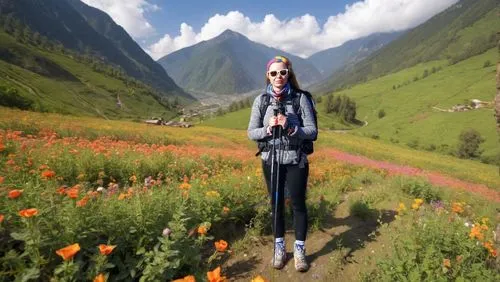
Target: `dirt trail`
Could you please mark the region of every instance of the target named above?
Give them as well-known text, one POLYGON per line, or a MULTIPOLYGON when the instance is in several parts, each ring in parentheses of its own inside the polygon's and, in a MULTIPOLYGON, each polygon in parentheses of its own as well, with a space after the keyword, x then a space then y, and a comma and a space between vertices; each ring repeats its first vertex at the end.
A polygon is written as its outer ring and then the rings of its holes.
MULTIPOLYGON (((296 271, 294 267, 293 250, 293 243, 295 239, 293 229, 289 228, 285 236, 288 261, 283 269, 277 270, 271 267, 271 262, 273 250, 272 236, 256 237, 251 240, 252 246, 246 251, 235 255, 223 265, 223 272, 232 281, 248 281, 260 274, 269 281, 305 282, 310 281, 359 281, 360 266, 366 268, 371 255, 385 247, 383 238, 377 238, 376 232, 378 224, 376 216, 370 220, 364 221, 349 214, 348 193, 327 221, 321 230, 309 234, 307 240, 307 259, 310 264, 309 271, 302 273, 296 271)), ((390 210, 377 211, 383 223, 389 223, 395 219, 395 212, 390 210)))
POLYGON ((414 167, 404 166, 382 161, 373 160, 363 156, 359 156, 332 149, 327 149, 322 152, 331 156, 337 160, 353 164, 383 169, 389 172, 389 174, 403 175, 424 177, 431 183, 438 186, 443 186, 458 189, 462 189, 482 196, 494 202, 500 202, 500 192, 485 185, 468 182, 444 175, 438 172, 426 171, 414 167))

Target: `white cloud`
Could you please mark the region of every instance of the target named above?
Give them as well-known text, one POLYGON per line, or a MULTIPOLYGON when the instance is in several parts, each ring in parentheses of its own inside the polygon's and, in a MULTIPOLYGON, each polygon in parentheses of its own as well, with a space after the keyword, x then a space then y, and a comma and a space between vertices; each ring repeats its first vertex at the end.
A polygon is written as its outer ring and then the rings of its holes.
POLYGON ((146 12, 159 10, 159 6, 151 4, 146 0, 125 0, 127 1, 119 0, 81 0, 86 4, 106 12, 116 23, 120 25, 133 37, 137 39, 149 37, 155 33, 155 29, 147 20, 144 15, 146 12))
POLYGON ((251 40, 304 57, 308 56, 318 51, 338 46, 347 41, 378 32, 386 32, 403 30, 417 26, 456 2, 459 0, 366 0, 347 5, 344 13, 329 17, 322 27, 314 16, 308 14, 287 20, 281 20, 272 14, 267 14, 261 22, 254 22, 239 11, 232 11, 224 15, 217 14, 210 18, 197 34, 186 22, 181 25, 180 34, 174 37, 167 34, 157 42, 148 47, 148 52, 155 60, 172 52, 215 37, 225 30, 230 29, 246 36, 251 40))

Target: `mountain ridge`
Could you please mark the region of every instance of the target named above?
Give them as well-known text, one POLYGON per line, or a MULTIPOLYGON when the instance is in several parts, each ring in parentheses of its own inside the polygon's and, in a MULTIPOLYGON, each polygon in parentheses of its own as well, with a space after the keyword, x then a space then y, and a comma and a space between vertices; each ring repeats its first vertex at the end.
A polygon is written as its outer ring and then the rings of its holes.
POLYGON ((265 66, 268 60, 277 55, 287 56, 291 60, 298 79, 300 83, 306 85, 319 80, 322 74, 308 61, 292 54, 251 41, 243 35, 228 29, 216 37, 182 49, 162 57, 158 61, 179 85, 189 90, 204 92, 214 92, 220 94, 244 93, 250 91, 265 88, 265 66), (209 75, 212 79, 206 79, 209 75), (214 72, 209 74, 203 72, 214 72))
POLYGON ((410 30, 383 48, 378 50, 357 64, 338 71, 313 87, 315 91, 323 93, 346 87, 394 72, 421 63, 438 59, 447 59, 450 63, 454 63, 485 51, 496 45, 496 37, 499 8, 497 0, 462 0, 418 26, 410 30), (481 25, 481 28, 473 28, 474 25, 481 25))
POLYGON ((51 0, 41 1, 19 0, 5 0, 0 3, 0 10, 3 15, 12 15, 26 25, 33 31, 52 40, 60 42, 64 47, 101 58, 107 62, 123 69, 127 74, 152 86, 168 96, 179 96, 185 99, 193 101, 193 97, 178 87, 161 66, 160 66, 145 53, 130 36, 105 13, 76 0, 51 0), (104 32, 96 30, 96 26, 92 26, 90 22, 108 27, 104 32))

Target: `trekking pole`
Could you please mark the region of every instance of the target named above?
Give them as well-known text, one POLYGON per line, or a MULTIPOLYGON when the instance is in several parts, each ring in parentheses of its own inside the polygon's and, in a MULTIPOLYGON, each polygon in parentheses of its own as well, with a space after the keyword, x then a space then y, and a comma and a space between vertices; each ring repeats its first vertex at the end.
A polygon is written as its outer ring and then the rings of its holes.
MULTIPOLYGON (((276 182, 275 187, 276 185, 276 191, 275 198, 276 196, 275 211, 275 225, 277 224, 277 220, 276 217, 278 209, 279 184, 280 180, 280 164, 282 161, 283 154, 282 153, 283 148, 282 141, 282 133, 283 129, 282 126, 277 126, 278 134, 278 141, 279 139, 278 145, 279 143, 277 152, 276 150, 277 157, 276 182)), ((281 114, 284 114, 282 107, 278 107, 281 114)), ((283 212, 284 207, 280 207, 282 208, 281 212, 283 212)), ((284 205, 284 202, 280 204, 284 205)), ((284 190, 283 193, 285 192, 284 190)))
MULTIPOLYGON (((274 238, 273 247, 274 245, 273 254, 273 266, 275 263, 276 244, 275 240, 276 242, 277 231, 276 233, 277 215, 278 193, 275 181, 274 180, 275 165, 276 159, 276 126, 272 126, 272 139, 273 141, 271 157, 271 181, 270 179, 272 193, 275 197, 275 202, 274 200, 275 207, 273 219, 274 224, 273 228, 274 238)), ((277 117, 278 113, 278 109, 276 107, 273 111, 274 116, 277 117)), ((279 168, 279 163, 278 165, 278 170, 279 168)))

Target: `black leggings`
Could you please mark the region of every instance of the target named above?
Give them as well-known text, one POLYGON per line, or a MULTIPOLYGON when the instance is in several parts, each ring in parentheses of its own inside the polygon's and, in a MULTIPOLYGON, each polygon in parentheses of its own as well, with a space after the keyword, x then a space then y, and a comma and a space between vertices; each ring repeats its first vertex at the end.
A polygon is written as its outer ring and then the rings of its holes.
MULTIPOLYGON (((284 191, 285 183, 290 194, 293 212, 293 217, 295 229, 295 236, 296 240, 305 241, 307 232, 308 224, 306 202, 306 190, 309 171, 309 167, 306 163, 304 168, 299 168, 299 165, 280 165, 279 170, 278 205, 276 222, 278 223, 274 227, 274 218, 276 198, 271 186, 271 165, 263 161, 262 165, 265 179, 267 186, 269 195, 271 196, 272 203, 273 229, 277 238, 284 237, 285 230, 284 207, 284 191)), ((274 173, 275 175, 272 181, 276 182, 276 175, 278 172, 278 166, 275 164, 274 173)))

